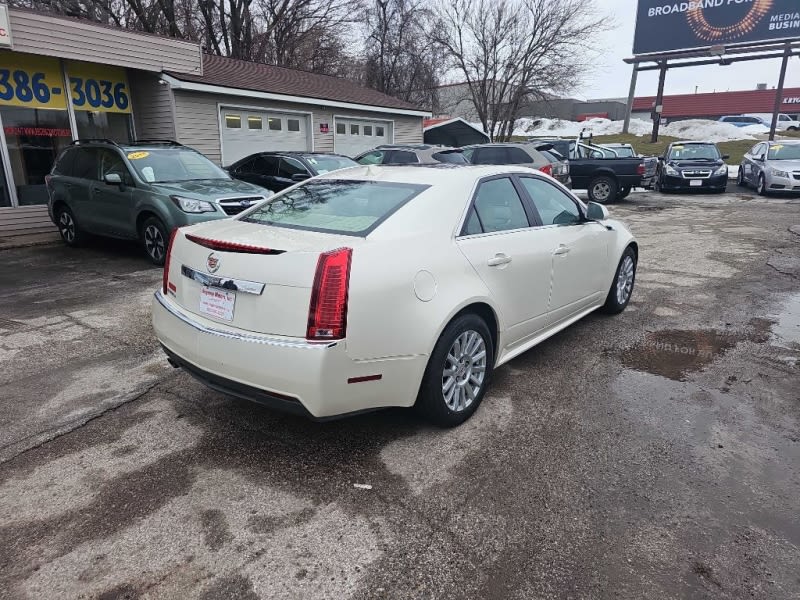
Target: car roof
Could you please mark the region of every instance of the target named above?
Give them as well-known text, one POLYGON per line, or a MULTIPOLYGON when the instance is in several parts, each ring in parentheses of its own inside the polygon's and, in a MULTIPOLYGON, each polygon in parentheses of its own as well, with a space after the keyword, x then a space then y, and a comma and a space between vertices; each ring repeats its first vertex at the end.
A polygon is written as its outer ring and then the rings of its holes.
POLYGON ((681 145, 713 145, 717 146, 715 142, 707 141, 689 140, 684 141, 676 141, 671 143, 670 146, 681 145))
POLYGON ((433 164, 399 165, 360 165, 339 170, 316 177, 315 180, 326 179, 336 179, 366 181, 382 181, 400 183, 415 183, 433 185, 447 185, 451 182, 462 182, 467 174, 471 175, 475 180, 485 177, 510 173, 540 173, 534 169, 518 165, 479 165, 439 163, 433 164))

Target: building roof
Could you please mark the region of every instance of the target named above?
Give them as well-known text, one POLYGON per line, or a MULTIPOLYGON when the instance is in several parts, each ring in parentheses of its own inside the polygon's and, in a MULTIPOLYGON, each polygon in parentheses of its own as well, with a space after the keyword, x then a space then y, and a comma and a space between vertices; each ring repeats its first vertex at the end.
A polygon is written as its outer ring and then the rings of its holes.
MULTIPOLYGON (((664 96, 662 117, 714 117, 722 115, 736 115, 746 113, 773 112, 776 90, 751 90, 743 91, 692 94, 664 96)), ((798 112, 800 105, 796 101, 790 104, 785 103, 786 99, 800 98, 800 88, 787 88, 783 90, 784 101, 779 112, 798 112)), ((655 96, 635 98, 633 105, 633 111, 651 111, 655 100, 655 96)))
POLYGON ((342 78, 208 54, 203 55, 203 75, 167 72, 172 77, 181 81, 275 94, 313 98, 317 99, 406 110, 423 110, 410 103, 362 86, 342 78))
POLYGON ((458 147, 469 144, 482 143, 490 141, 489 136, 480 129, 461 118, 435 118, 423 120, 423 130, 424 140, 428 143, 440 144, 458 147))

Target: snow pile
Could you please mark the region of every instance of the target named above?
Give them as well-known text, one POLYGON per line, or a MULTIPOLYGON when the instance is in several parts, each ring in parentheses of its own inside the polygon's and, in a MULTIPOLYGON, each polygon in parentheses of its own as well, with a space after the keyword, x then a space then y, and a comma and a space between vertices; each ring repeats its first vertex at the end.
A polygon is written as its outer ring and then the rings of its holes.
MULTIPOLYGON (((597 136, 622 134, 623 121, 612 121, 608 119, 596 118, 580 122, 543 118, 523 118, 516 120, 513 136, 548 136, 572 138, 578 137, 582 130, 597 136)), ((734 140, 754 140, 768 132, 768 128, 761 125, 752 125, 741 128, 731 124, 716 121, 695 119, 695 120, 676 121, 660 128, 661 135, 689 140, 719 142, 734 140)), ((652 130, 652 122, 640 119, 631 119, 629 132, 637 136, 651 135, 652 130)), ((482 130, 482 126, 477 123, 473 125, 482 130)))
POLYGON ((761 125, 753 125, 742 128, 737 127, 729 123, 697 119, 695 120, 675 121, 659 129, 662 135, 688 140, 698 140, 716 142, 735 140, 756 140, 755 135, 768 133, 769 129, 761 125))

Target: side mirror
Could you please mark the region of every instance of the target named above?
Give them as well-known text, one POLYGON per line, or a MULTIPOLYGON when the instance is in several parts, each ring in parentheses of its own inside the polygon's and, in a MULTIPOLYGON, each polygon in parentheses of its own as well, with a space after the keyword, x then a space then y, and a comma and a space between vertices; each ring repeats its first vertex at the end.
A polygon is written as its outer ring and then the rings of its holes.
POLYGON ((764 162, 765 160, 765 155, 761 154, 763 155, 756 156, 755 159, 756 161, 760 162, 764 162))
POLYGON ((602 221, 609 217, 609 213, 608 209, 604 206, 598 203, 590 201, 587 206, 586 217, 590 220, 602 221))
POLYGON ((304 181, 310 178, 309 174, 298 173, 291 175, 291 180, 297 182, 304 181))
POLYGON ((730 158, 730 155, 726 154, 723 154, 721 158, 724 160, 726 160, 730 158))
POLYGON ((116 185, 120 185, 123 183, 121 175, 117 173, 109 173, 104 176, 104 180, 107 184, 116 185))

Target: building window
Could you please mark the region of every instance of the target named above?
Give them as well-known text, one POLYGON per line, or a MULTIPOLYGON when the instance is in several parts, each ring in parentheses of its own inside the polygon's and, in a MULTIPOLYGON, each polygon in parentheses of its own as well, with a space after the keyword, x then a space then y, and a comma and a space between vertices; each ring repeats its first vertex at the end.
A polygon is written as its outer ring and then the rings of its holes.
POLYGON ((383 126, 376 126, 375 131, 375 135, 378 137, 384 137, 385 134, 385 130, 383 126))
POLYGON ((249 116, 247 120, 248 124, 248 130, 262 130, 262 118, 259 116, 249 116))
POLYGON ((350 134, 355 136, 359 135, 360 126, 357 124, 351 124, 350 127, 350 134))
POLYGON ((282 123, 280 118, 272 117, 268 119, 268 126, 270 130, 275 131, 282 131, 282 123))
POLYGON ((237 115, 229 114, 225 114, 225 120, 226 128, 231 129, 241 129, 242 124, 241 120, 241 116, 237 115))
POLYGON ((344 123, 337 123, 336 126, 336 133, 341 135, 345 135, 346 133, 346 124, 344 123))
POLYGON ((287 122, 287 127, 288 131, 293 132, 299 132, 300 130, 300 121, 297 119, 288 119, 287 122))
POLYGON ((364 124, 363 131, 364 136, 372 136, 372 127, 373 126, 365 125, 364 124))

